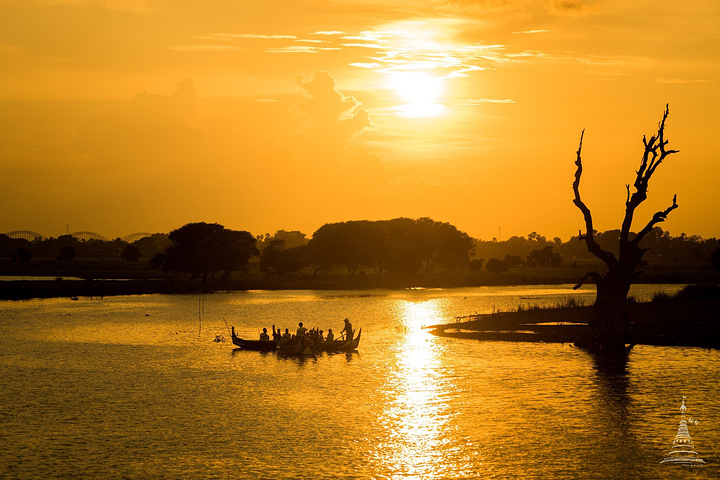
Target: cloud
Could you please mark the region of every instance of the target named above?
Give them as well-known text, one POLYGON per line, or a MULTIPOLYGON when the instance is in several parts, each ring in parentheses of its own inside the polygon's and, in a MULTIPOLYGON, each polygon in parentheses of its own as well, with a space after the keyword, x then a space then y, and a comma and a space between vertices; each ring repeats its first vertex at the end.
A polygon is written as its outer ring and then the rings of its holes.
POLYGON ((551 30, 539 29, 537 30, 533 30, 517 31, 513 31, 512 34, 523 35, 527 34, 531 34, 546 33, 551 32, 551 30))
POLYGON ((339 92, 336 88, 334 79, 327 71, 320 71, 307 78, 299 75, 296 79, 297 85, 305 91, 305 99, 296 105, 296 110, 306 117, 308 121, 308 131, 314 130, 344 143, 364 129, 372 126, 368 112, 360 107, 360 103, 352 96, 347 96, 339 92))
POLYGON ((459 102, 459 105, 469 106, 470 105, 477 105, 489 103, 500 104, 512 104, 517 103, 512 99, 496 99, 482 98, 480 99, 466 99, 459 102))
POLYGON ((587 5, 583 0, 550 0, 548 7, 550 13, 558 15, 580 15, 598 13, 601 11, 601 6, 598 4, 587 5))
POLYGON ((671 84, 682 84, 705 83, 713 83, 712 81, 708 80, 699 79, 695 80, 689 80, 677 78, 659 78, 655 80, 656 83, 671 84))
POLYGON ((320 47, 310 46, 297 45, 293 46, 289 46, 273 48, 269 48, 264 51, 271 53, 317 53, 321 51, 327 51, 340 50, 340 48, 334 47, 320 47))
POLYGON ((147 0, 36 0, 36 3, 42 6, 67 5, 80 7, 90 5, 98 5, 109 10, 122 11, 127 11, 139 13, 148 13, 151 9, 147 0))
POLYGON ((239 51, 243 49, 241 47, 226 45, 181 45, 177 46, 170 46, 166 48, 169 50, 185 52, 216 52, 239 51))
POLYGON ((182 163, 183 157, 189 160, 188 155, 200 147, 202 119, 206 114, 199 100, 193 81, 187 78, 177 84, 177 89, 172 95, 158 95, 145 92, 136 96, 128 109, 111 109, 86 118, 77 129, 71 145, 76 152, 89 156, 91 163, 112 174, 123 178, 128 174, 135 174, 153 170, 162 165, 170 165, 174 162, 182 163))
POLYGON ((111 108, 84 118, 76 130, 72 143, 75 156, 82 160, 66 184, 71 186, 72 194, 87 201, 94 196, 103 200, 94 202, 93 207, 118 210, 127 204, 144 216, 155 216, 152 223, 167 228, 210 215, 219 219, 241 215, 236 206, 255 204, 262 198, 263 212, 277 222, 292 224, 293 218, 307 214, 302 211, 309 202, 331 203, 336 196, 382 184, 383 169, 377 157, 365 151, 357 137, 373 125, 368 113, 355 98, 339 91, 329 72, 318 72, 308 77, 296 78, 297 94, 290 98, 201 99, 191 79, 180 82, 175 92, 168 95, 144 93, 138 95, 124 107, 111 108))
POLYGON ((351 66, 368 69, 376 69, 382 66, 381 65, 381 64, 373 62, 369 63, 365 63, 359 62, 361 63, 354 63, 348 64, 351 66))

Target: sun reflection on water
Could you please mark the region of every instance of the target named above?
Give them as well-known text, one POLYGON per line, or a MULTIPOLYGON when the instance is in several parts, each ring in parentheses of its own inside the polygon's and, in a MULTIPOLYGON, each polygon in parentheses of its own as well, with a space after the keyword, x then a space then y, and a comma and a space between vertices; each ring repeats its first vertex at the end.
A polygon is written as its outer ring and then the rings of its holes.
POLYGON ((437 473, 442 461, 443 446, 448 441, 443 430, 451 415, 444 397, 447 392, 443 382, 438 346, 423 327, 438 322, 441 318, 440 306, 435 300, 417 303, 404 301, 399 304, 399 313, 405 337, 397 351, 397 368, 388 385, 388 397, 384 411, 380 417, 385 434, 377 449, 381 465, 391 476, 414 477, 426 477, 437 473))

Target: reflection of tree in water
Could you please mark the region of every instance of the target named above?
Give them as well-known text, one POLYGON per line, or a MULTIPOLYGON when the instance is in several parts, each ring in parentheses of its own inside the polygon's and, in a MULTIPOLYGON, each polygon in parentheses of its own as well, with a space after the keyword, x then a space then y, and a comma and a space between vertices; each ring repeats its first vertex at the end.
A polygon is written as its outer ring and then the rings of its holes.
POLYGON ((593 356, 594 364, 592 382, 596 392, 593 396, 594 418, 597 422, 594 441, 599 457, 604 459, 613 458, 612 462, 607 462, 597 466, 603 470, 607 469, 607 473, 603 473, 604 478, 633 478, 629 476, 622 476, 629 474, 634 464, 646 461, 640 453, 638 442, 631 430, 632 420, 630 412, 630 406, 631 400, 628 392, 630 384, 628 368, 628 352, 618 358, 610 358, 599 356, 593 356), (623 475, 619 475, 621 469, 623 475))

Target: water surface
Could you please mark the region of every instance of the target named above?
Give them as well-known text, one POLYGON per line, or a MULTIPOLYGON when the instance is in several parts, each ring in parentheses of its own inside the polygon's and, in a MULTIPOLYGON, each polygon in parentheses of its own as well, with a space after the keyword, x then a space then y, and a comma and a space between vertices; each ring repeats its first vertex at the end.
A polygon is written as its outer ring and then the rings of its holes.
MULTIPOLYGON (((458 316, 537 304, 554 304, 572 296, 579 301, 591 301, 592 291, 567 285, 395 291, 255 291, 193 296, 158 295, 0 302, 0 478, 350 478, 718 478, 720 404, 719 353, 712 349, 636 346, 625 366, 598 364, 584 352, 567 344, 487 342, 432 337, 422 326, 453 321, 458 316), (346 316, 364 332, 358 353, 303 359, 234 350, 229 341, 213 342, 219 336, 229 337, 226 324, 234 325, 241 336, 254 339, 262 327, 296 328, 297 322, 339 332, 346 316), (677 431, 681 395, 687 395, 688 414, 701 421, 689 431, 706 467, 691 469, 661 464, 677 431)), ((676 286, 637 286, 634 294, 646 298, 658 289, 673 291, 676 286)))

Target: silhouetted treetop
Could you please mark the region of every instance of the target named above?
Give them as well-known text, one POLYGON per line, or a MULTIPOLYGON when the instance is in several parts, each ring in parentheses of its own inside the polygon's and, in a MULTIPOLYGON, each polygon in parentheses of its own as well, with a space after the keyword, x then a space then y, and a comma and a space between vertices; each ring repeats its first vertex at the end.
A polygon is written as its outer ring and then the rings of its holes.
POLYGON ((172 243, 164 252, 155 256, 152 263, 155 268, 161 268, 165 271, 174 271, 190 273, 192 278, 200 278, 206 284, 210 274, 216 272, 222 272, 222 279, 227 279, 232 271, 245 268, 250 258, 259 254, 256 245, 256 240, 249 232, 230 230, 221 225, 215 223, 211 224, 200 222, 187 224, 169 233, 169 238, 172 243))
POLYGON ((344 266, 351 278, 361 266, 372 268, 378 273, 389 272, 404 272, 431 271, 437 268, 467 267, 474 242, 468 235, 447 223, 437 222, 427 218, 414 219, 404 218, 397 218, 392 220, 376 221, 351 221, 324 225, 314 233, 309 245, 311 259, 318 269, 327 269, 337 266, 344 266))

